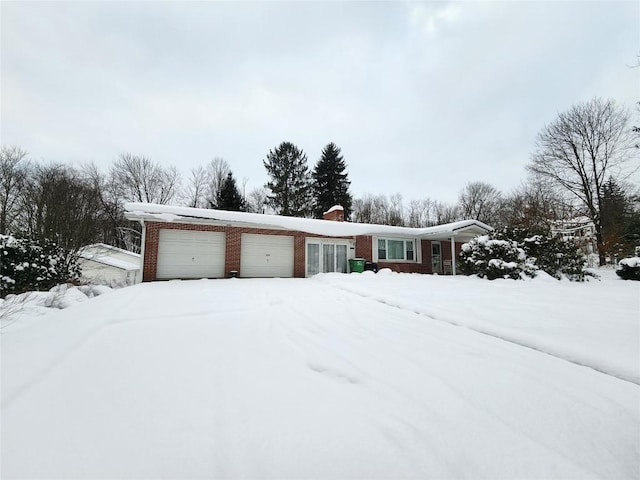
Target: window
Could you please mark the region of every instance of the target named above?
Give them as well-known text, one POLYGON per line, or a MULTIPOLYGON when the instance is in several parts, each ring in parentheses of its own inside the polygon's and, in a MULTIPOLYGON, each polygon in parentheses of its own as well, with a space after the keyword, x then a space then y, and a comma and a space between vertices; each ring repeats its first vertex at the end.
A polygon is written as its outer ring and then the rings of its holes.
POLYGON ((378 239, 378 259, 382 260, 387 258, 386 255, 386 240, 382 239, 378 239))
POLYGON ((336 271, 342 273, 347 273, 347 245, 342 245, 338 244, 336 247, 336 271))
POLYGON ((311 276, 316 274, 320 272, 320 264, 319 260, 320 256, 320 244, 307 244, 307 275, 311 276))
POLYGON ((323 258, 323 272, 335 272, 335 244, 322 244, 323 258))
POLYGON ((307 276, 311 276, 320 273, 334 272, 347 273, 348 269, 348 248, 349 246, 347 242, 338 242, 334 240, 324 239, 308 239, 306 246, 306 272, 307 276))
POLYGON ((414 261, 416 260, 415 251, 415 240, 387 239, 378 239, 378 260, 399 260, 414 261))

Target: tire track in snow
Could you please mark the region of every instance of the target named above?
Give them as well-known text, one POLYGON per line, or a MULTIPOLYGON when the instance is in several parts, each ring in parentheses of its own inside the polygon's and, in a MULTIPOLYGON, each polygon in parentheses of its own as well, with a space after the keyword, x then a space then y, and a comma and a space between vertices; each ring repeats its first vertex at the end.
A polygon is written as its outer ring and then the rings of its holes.
POLYGON ((72 344, 67 347, 50 361, 50 363, 38 370, 29 378, 16 387, 14 391, 8 394, 2 401, 0 407, 3 410, 8 408, 16 400, 22 396, 27 392, 47 378, 62 365, 72 356, 86 345, 97 335, 109 325, 103 324, 86 332, 82 337, 72 344))
MULTIPOLYGON (((421 398, 417 396, 401 382, 397 382, 391 377, 370 374, 373 359, 357 365, 343 356, 335 348, 328 348, 316 335, 332 337, 338 336, 342 339, 350 338, 351 328, 342 321, 333 324, 331 315, 326 316, 322 328, 314 322, 317 315, 308 315, 308 309, 298 308, 295 302, 285 302, 287 309, 294 313, 293 317, 304 321, 289 322, 284 325, 275 325, 281 335, 306 361, 308 367, 313 371, 333 379, 360 386, 370 391, 376 399, 384 399, 381 404, 406 404, 411 414, 386 413, 386 422, 379 427, 379 431, 389 446, 406 460, 415 465, 422 465, 424 451, 430 452, 434 466, 441 477, 459 477, 463 474, 456 454, 452 455, 449 448, 414 426, 411 420, 417 413, 422 425, 429 424, 425 418, 436 416, 439 426, 448 429, 463 432, 465 428, 463 424, 443 418, 421 398), (349 378, 347 372, 353 368, 362 373, 360 377, 349 378), (315 325, 309 328, 309 320, 315 325), (345 368, 349 364, 352 368, 345 368)), ((468 405, 470 409, 478 410, 481 418, 475 422, 489 430, 496 421, 503 436, 511 436, 524 444, 532 446, 545 452, 549 458, 553 457, 564 465, 579 471, 583 478, 597 477, 598 473, 581 465, 567 452, 555 446, 535 432, 526 430, 489 408, 481 402, 473 401, 469 394, 435 370, 429 370, 429 376, 446 390, 460 403, 468 405)), ((379 298, 376 302, 397 308, 402 317, 422 313, 388 304, 379 298)), ((354 294, 335 286, 341 291, 340 302, 350 305, 349 297, 354 294)), ((368 303, 372 298, 359 294, 358 302, 368 303)), ((314 312, 318 314, 323 305, 312 305, 314 312)), ((338 298, 322 292, 321 298, 338 298)), ((426 365, 411 362, 418 370, 426 365)), ((417 327, 407 327, 407 334, 412 330, 419 331, 417 327)), ((357 357, 361 360, 364 352, 360 351, 357 357)), ((367 324, 366 319, 360 318, 363 325, 367 324)), ((464 460, 472 462, 473 456, 464 460)), ((480 464, 473 468, 482 468, 480 464)), ((380 423, 378 418, 373 423, 380 423)), ((386 411, 381 406, 380 411, 386 411)), ((424 475, 429 476, 425 470, 424 475)))
POLYGON ((372 295, 368 295, 357 290, 342 286, 337 286, 330 283, 323 282, 323 283, 341 291, 345 292, 406 312, 412 313, 437 321, 449 324, 456 327, 462 328, 506 342, 544 354, 548 355, 575 365, 591 369, 605 375, 640 386, 640 382, 632 378, 625 377, 583 362, 573 359, 565 357, 560 354, 549 351, 537 346, 526 343, 523 340, 499 334, 479 327, 462 324, 450 319, 443 318, 439 318, 423 311, 419 308, 408 308, 400 303, 391 301, 387 299, 372 295))

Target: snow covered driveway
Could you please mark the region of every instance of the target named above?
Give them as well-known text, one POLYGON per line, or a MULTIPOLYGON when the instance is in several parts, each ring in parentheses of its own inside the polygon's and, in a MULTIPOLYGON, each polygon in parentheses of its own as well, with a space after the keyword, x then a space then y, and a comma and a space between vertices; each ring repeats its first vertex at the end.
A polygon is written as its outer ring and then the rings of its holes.
POLYGON ((452 279, 410 275, 370 276, 323 275, 312 279, 224 280, 155 283, 126 288, 39 318, 24 318, 4 328, 2 336, 2 478, 585 478, 638 479, 640 472, 640 387, 632 381, 640 350, 637 337, 638 289, 628 282, 617 282, 615 291, 604 282, 585 285, 528 283, 531 294, 509 302, 528 282, 483 282, 468 278, 452 279), (614 364, 603 366, 596 342, 598 314, 605 323, 612 303, 626 300, 610 324, 611 335, 601 335, 601 350, 617 352, 614 364), (589 319, 572 323, 559 318, 569 307, 553 305, 560 295, 589 319), (599 311, 589 299, 598 292, 605 298, 599 311), (517 338, 496 338, 515 334, 518 321, 525 332, 517 338), (539 312, 540 330, 535 330, 534 312, 539 312))

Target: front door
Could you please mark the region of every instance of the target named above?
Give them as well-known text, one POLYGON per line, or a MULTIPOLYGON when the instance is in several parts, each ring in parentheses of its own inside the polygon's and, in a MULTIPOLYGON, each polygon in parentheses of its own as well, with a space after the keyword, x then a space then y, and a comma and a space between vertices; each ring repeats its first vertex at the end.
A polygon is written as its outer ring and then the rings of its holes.
POLYGON ((432 272, 440 274, 442 273, 442 264, 441 243, 439 242, 432 242, 432 272))

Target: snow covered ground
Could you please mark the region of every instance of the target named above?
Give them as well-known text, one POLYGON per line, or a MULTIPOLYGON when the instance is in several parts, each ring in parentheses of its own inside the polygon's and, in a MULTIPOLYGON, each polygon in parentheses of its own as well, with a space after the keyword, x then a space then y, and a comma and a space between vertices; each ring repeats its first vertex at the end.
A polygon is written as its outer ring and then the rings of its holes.
POLYGON ((523 282, 383 273, 355 275, 324 274, 311 279, 208 280, 144 284, 111 292, 44 315, 25 314, 2 328, 2 370, 1 477, 6 478, 577 478, 639 479, 640 475, 640 285, 607 274, 602 281, 578 284, 542 278, 523 282))

